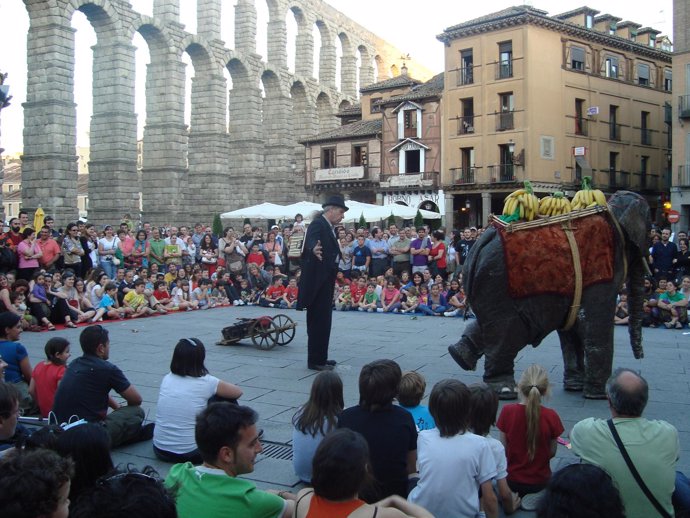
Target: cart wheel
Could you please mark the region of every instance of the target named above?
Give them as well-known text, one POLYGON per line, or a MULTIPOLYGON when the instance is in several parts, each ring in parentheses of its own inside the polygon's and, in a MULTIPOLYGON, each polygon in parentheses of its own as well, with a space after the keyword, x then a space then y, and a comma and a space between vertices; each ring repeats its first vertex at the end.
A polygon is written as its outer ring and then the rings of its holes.
POLYGON ((277 335, 276 344, 282 346, 286 345, 292 341, 295 335, 295 330, 296 324, 291 318, 283 314, 279 314, 273 317, 273 322, 276 326, 277 335))
POLYGON ((269 350, 275 347, 277 343, 278 335, 277 327, 273 321, 274 320, 261 318, 256 320, 248 329, 248 334, 251 338, 254 345, 262 349, 269 350))

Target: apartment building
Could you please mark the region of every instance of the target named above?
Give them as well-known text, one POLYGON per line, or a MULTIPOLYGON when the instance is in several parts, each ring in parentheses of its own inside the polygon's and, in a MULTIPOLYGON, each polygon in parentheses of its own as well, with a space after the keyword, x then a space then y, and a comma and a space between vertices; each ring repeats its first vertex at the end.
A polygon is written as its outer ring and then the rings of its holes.
POLYGON ((678 212, 680 217, 679 221, 674 225, 674 230, 687 230, 690 226, 690 4, 684 0, 674 0, 673 5, 674 35, 673 75, 674 79, 673 114, 673 162, 674 168, 673 185, 671 191, 671 210, 678 212))
POLYGON ((445 43, 445 83, 443 105, 444 124, 442 182, 445 195, 445 213, 447 226, 485 225, 490 213, 501 213, 504 196, 529 179, 540 196, 562 189, 572 196, 585 175, 593 176, 595 186, 609 193, 622 189, 634 190, 647 197, 655 217, 662 217, 660 208, 669 189, 670 153, 670 111, 672 75, 670 41, 654 29, 585 7, 552 17, 545 11, 523 5, 505 9, 446 29, 438 38, 445 43))

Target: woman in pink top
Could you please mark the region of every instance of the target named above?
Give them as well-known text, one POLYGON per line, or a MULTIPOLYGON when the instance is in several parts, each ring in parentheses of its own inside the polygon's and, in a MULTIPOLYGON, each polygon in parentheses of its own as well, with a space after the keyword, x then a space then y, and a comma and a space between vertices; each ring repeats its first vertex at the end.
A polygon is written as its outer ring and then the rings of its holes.
POLYGON ((32 279, 34 273, 39 266, 38 258, 42 257, 42 252, 35 240, 35 230, 27 226, 22 232, 23 240, 17 245, 18 267, 17 277, 29 281, 32 279))

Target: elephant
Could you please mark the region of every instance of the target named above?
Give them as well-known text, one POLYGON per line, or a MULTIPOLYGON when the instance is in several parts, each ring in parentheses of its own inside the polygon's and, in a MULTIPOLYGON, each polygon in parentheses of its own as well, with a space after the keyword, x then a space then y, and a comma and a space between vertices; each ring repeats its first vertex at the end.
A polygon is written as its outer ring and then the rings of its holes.
MULTIPOLYGON (((643 311, 644 277, 649 270, 646 260, 648 232, 651 226, 649 205, 640 195, 627 191, 616 191, 608 201, 608 214, 604 207, 596 218, 604 218, 610 228, 610 243, 613 249, 609 254, 611 278, 583 287, 579 310, 572 310, 571 328, 565 325, 574 297, 546 292, 517 298, 511 295, 508 284, 511 265, 506 263, 504 244, 496 226, 490 226, 472 248, 463 269, 463 281, 467 299, 477 319, 468 321, 460 340, 447 348, 451 356, 464 370, 474 370, 481 355, 485 356, 484 381, 496 391, 501 399, 515 399, 517 395, 514 377, 514 360, 520 350, 530 343, 535 347, 554 330, 558 331, 564 364, 564 389, 570 391, 582 391, 585 398, 605 399, 605 384, 612 372, 615 306, 617 295, 623 283, 627 282, 629 313, 629 337, 635 358, 643 357, 641 334, 643 311)), ((536 280, 550 258, 548 246, 537 251, 541 258, 535 263, 536 280)), ((573 256, 569 248, 566 254, 572 266, 573 256)), ((562 282, 556 277, 551 283, 562 282)))

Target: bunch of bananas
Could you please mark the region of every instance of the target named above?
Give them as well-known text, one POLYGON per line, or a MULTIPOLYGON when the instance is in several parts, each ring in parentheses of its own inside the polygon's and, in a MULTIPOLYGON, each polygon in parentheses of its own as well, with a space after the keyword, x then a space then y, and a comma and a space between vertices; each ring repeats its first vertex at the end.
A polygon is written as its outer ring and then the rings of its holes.
POLYGON ((557 191, 551 196, 544 197, 539 202, 539 214, 543 216, 555 216, 570 213, 572 209, 570 201, 565 197, 563 192, 557 191))
POLYGON ((607 205, 606 197, 601 190, 592 188, 592 180, 590 176, 585 176, 582 181, 582 189, 575 194, 572 203, 572 209, 577 210, 596 206, 598 205, 603 206, 607 205))
POLYGON ((517 219, 531 221, 534 219, 539 209, 539 199, 526 188, 522 188, 515 191, 508 195, 505 199, 503 211, 503 216, 517 216, 517 219))

